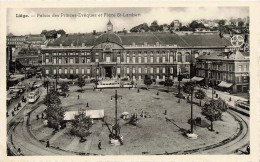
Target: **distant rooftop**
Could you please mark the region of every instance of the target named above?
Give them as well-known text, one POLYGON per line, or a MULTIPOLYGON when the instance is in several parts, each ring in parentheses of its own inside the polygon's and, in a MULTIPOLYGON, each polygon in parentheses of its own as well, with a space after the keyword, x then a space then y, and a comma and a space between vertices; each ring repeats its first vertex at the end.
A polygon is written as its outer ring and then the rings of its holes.
POLYGON ((222 39, 218 34, 204 35, 178 35, 173 33, 159 32, 146 32, 144 33, 128 33, 124 34, 124 33, 117 34, 113 33, 109 33, 93 35, 92 33, 84 34, 67 34, 63 35, 57 39, 53 42, 49 43, 48 46, 60 46, 61 43, 63 47, 64 46, 80 46, 84 43, 85 46, 92 46, 96 44, 109 40, 109 41, 118 43, 122 45, 145 45, 143 44, 151 45, 155 45, 158 43, 161 45, 177 45, 180 47, 215 47, 230 46, 231 44, 229 40, 224 37, 222 39))

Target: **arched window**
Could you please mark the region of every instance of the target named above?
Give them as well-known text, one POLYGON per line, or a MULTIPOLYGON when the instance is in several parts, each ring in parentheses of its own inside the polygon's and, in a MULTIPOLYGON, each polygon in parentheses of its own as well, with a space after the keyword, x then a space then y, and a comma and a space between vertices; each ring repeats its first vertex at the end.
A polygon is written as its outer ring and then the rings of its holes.
POLYGON ((179 51, 179 53, 177 53, 177 60, 178 62, 182 62, 182 55, 179 51))
POLYGON ((190 62, 191 61, 190 57, 190 53, 186 52, 188 53, 185 53, 185 60, 186 62, 190 62))

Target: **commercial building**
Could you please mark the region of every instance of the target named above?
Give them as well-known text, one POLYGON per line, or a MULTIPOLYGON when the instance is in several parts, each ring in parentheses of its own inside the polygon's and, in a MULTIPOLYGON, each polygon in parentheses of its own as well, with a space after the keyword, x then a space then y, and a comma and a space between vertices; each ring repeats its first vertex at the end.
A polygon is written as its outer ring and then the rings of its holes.
POLYGON ((195 80, 204 82, 206 86, 208 84, 212 85, 212 81, 215 88, 219 88, 225 90, 229 90, 232 92, 248 92, 249 88, 249 58, 244 56, 240 51, 230 51, 226 50, 226 52, 209 52, 196 58, 196 76, 195 80))
POLYGON ((7 35, 6 38, 6 43, 8 46, 13 45, 14 47, 19 49, 23 47, 25 40, 26 42, 26 37, 24 36, 16 36, 11 33, 7 35))
POLYGON ((64 35, 60 37, 53 42, 49 43, 46 47, 42 47, 41 52, 42 56, 43 76, 53 76, 57 75, 62 78, 69 78, 79 76, 83 76, 87 78, 97 77, 100 78, 118 78, 127 77, 134 80, 142 80, 147 75, 154 79, 161 80, 165 79, 166 77, 175 78, 180 70, 182 74, 191 77, 195 74, 195 58, 206 53, 216 51, 220 52, 225 50, 226 46, 230 46, 230 41, 225 38, 220 38, 218 34, 205 35, 179 35, 172 33, 161 32, 127 33, 117 34, 113 32, 113 25, 110 21, 107 25, 107 31, 101 34, 76 34, 64 35))

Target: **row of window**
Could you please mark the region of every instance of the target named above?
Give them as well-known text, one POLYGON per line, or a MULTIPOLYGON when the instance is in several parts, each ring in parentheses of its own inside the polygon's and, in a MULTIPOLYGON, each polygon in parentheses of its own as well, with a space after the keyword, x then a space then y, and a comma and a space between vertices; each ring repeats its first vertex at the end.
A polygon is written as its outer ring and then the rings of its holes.
MULTIPOLYGON (((146 68, 139 67, 137 68, 131 68, 131 72, 134 74, 138 72, 139 73, 148 73, 152 74, 154 73, 154 69, 157 74, 162 73, 166 73, 166 68, 162 67, 164 68, 149 68, 149 69, 145 67, 146 68), (161 73, 160 71, 161 69, 161 73)), ((59 68, 61 69, 58 69, 58 74, 74 74, 74 69, 67 68, 63 69, 59 68)), ((170 68, 169 69, 169 73, 172 74, 174 73, 174 71, 172 67, 170 68)), ((80 72, 80 74, 85 74, 85 69, 82 68, 80 72)), ((90 74, 90 68, 87 68, 86 70, 86 74, 90 74)), ((121 72, 121 68, 117 68, 117 74, 120 74, 121 72)), ((126 73, 129 74, 130 74, 130 68, 126 68, 126 73)), ((79 70, 77 67, 75 70, 75 74, 79 74, 79 70)), ((53 69, 53 74, 57 74, 57 69, 53 69)), ((49 74, 49 69, 46 69, 46 74, 49 74)), ((99 68, 98 70, 97 68, 97 74, 98 72, 99 68)))
POLYGON ((25 41, 25 38, 8 38, 7 41, 25 41))
MULTIPOLYGON (((196 68, 205 68, 215 70, 231 71, 234 71, 234 64, 224 64, 220 65, 220 64, 215 65, 214 63, 214 65, 210 64, 198 63, 196 64, 196 68)), ((248 70, 248 65, 239 65, 237 71, 239 72, 248 71, 249 69, 248 70)))
MULTIPOLYGON (((142 62, 142 58, 140 55, 136 61, 136 57, 126 57, 126 63, 165 63, 166 61, 166 57, 162 57, 162 59, 159 58, 161 57, 156 57, 154 61, 154 57, 144 57, 142 62)), ((91 62, 90 59, 90 58, 81 57, 81 58, 81 62, 79 60, 80 58, 78 57, 74 57, 76 58, 63 58, 64 59, 63 63, 66 64, 70 63, 71 64, 76 63, 87 63, 91 62)), ((177 61, 180 62, 184 62, 182 61, 189 62, 190 62, 190 55, 186 55, 185 60, 182 60, 182 56, 181 55, 177 55, 177 61)), ((53 57, 53 63, 55 64, 60 63, 58 64, 62 64, 62 58, 61 58, 53 57)), ((169 62, 174 63, 172 62, 176 61, 176 57, 170 56, 169 58, 169 62)), ((106 57, 105 60, 105 62, 112 62, 111 59, 111 57, 106 57)), ((117 63, 121 63, 121 57, 117 57, 117 63)), ((49 58, 46 58, 45 62, 47 63, 52 62, 49 58)), ((96 57, 95 62, 99 62, 99 58, 97 58, 96 57)))
MULTIPOLYGON (((162 73, 166 73, 166 68, 162 67, 164 68, 158 68, 160 67, 155 68, 151 67, 152 68, 142 67, 144 68, 140 67, 136 68, 131 68, 127 67, 126 69, 126 73, 129 74, 130 74, 130 69, 131 71, 131 73, 135 74, 136 72, 141 73, 148 73, 153 74, 154 72, 154 70, 157 74, 162 73), (160 71, 161 69, 161 73, 160 71)), ((173 74, 173 67, 169 68, 169 73, 172 74, 173 74)), ((121 68, 117 68, 117 74, 120 74, 121 68)))

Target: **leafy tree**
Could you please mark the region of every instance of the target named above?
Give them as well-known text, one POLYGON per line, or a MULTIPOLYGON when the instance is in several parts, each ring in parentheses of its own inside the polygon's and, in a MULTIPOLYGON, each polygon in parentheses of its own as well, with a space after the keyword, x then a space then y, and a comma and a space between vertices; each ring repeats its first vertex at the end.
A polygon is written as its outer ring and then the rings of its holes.
POLYGON ((239 21, 238 24, 239 27, 243 27, 244 26, 244 22, 243 21, 239 21))
POLYGON ((165 84, 163 85, 168 87, 168 93, 169 91, 169 87, 173 86, 173 82, 174 83, 172 79, 168 78, 167 78, 164 83, 165 84))
POLYGON ((172 21, 169 26, 170 26, 170 29, 173 29, 174 27, 174 21, 172 21))
POLYGON ((219 20, 218 24, 220 25, 218 26, 224 26, 225 24, 225 20, 219 20))
POLYGON ((64 108, 60 106, 61 102, 61 101, 58 96, 58 93, 56 91, 52 90, 45 96, 44 100, 44 104, 47 106, 46 113, 46 117, 48 121, 48 125, 49 127, 55 129, 53 130, 58 130, 59 125, 60 125, 63 120, 64 116, 64 108))
POLYGON ((60 34, 63 35, 67 33, 62 29, 61 29, 57 31, 57 34, 60 34))
POLYGON ((144 83, 147 87, 148 90, 148 87, 152 84, 152 80, 149 76, 145 75, 144 82, 144 83))
POLYGON ((220 99, 216 100, 212 100, 206 103, 205 104, 202 108, 202 114, 206 116, 209 120, 215 121, 216 120, 220 120, 222 117, 222 113, 226 111, 228 108, 228 106, 224 100, 220 99))
POLYGON ((195 86, 193 82, 186 82, 183 87, 183 92, 190 95, 193 93, 194 89, 195 86))
POLYGON ((82 87, 85 86, 85 81, 83 77, 79 77, 77 81, 77 84, 81 89, 82 92, 82 87))
POLYGON ((69 90, 69 85, 65 82, 64 81, 61 85, 61 90, 63 93, 67 93, 69 90))
POLYGON ((46 116, 48 123, 48 125, 49 127, 55 129, 53 130, 58 130, 59 126, 62 122, 64 118, 64 108, 59 105, 49 105, 51 106, 47 107, 46 112, 46 116))
POLYGON ((201 100, 205 98, 206 97, 206 93, 202 90, 200 89, 195 92, 195 97, 198 99, 200 99, 200 107, 201 105, 201 100))
POLYGON ((46 35, 48 31, 47 30, 43 30, 41 33, 41 34, 46 35))
POLYGON ((159 30, 159 26, 156 20, 152 22, 150 28, 151 31, 158 31, 159 30))
POLYGON ((61 104, 61 100, 60 100, 58 92, 54 91, 55 90, 50 90, 50 92, 45 96, 44 100, 44 104, 48 107, 55 105, 59 105, 61 104))
POLYGON ((78 111, 80 112, 76 115, 75 115, 73 120, 72 121, 72 127, 73 127, 70 132, 71 132, 72 135, 75 135, 81 138, 80 141, 85 141, 84 138, 85 137, 86 137, 90 134, 92 133, 89 130, 92 125, 92 124, 91 120, 89 116, 86 116, 86 113, 83 111, 78 111))
POLYGON ((197 21, 192 21, 190 25, 189 26, 193 29, 198 28, 199 24, 197 21))

